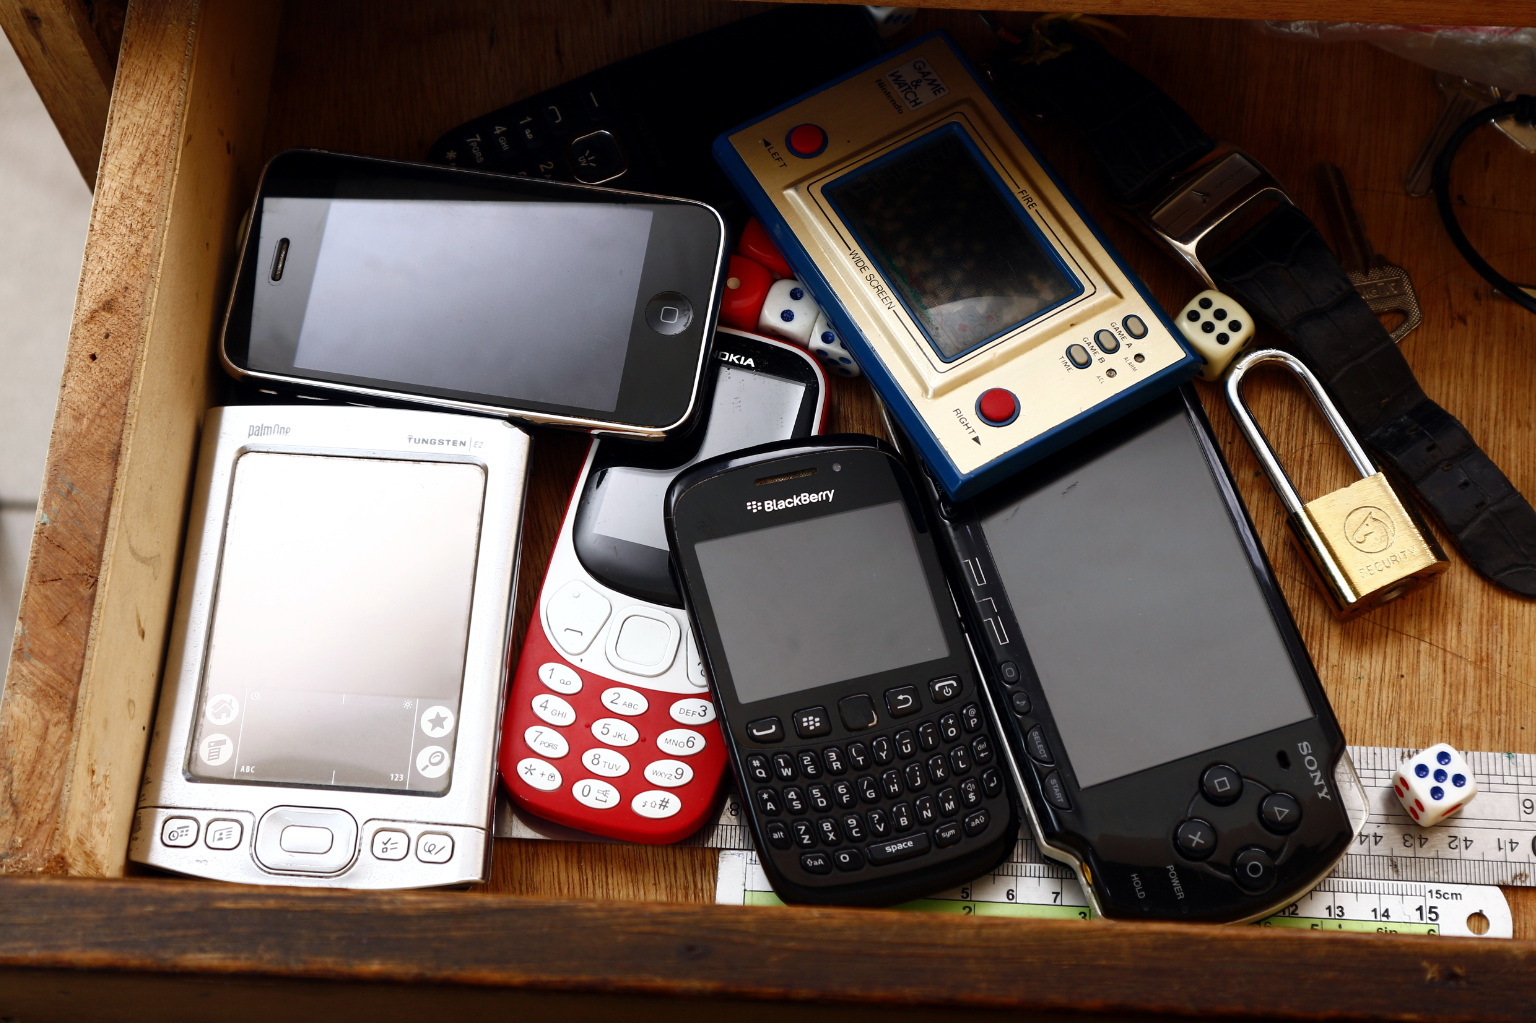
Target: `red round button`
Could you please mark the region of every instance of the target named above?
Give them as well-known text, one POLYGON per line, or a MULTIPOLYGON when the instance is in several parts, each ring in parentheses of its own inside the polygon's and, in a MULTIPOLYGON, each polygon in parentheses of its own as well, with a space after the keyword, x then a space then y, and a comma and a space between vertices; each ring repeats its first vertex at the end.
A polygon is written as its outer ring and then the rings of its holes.
POLYGON ((982 419, 990 425, 998 426, 1005 425, 1016 417, 1019 408, 1016 396, 1011 392, 1002 388, 992 388, 982 394, 977 404, 977 410, 982 419))
POLYGON ((807 158, 819 155, 827 146, 827 137, 825 131, 815 124, 805 123, 793 128, 788 134, 787 143, 791 151, 799 157, 807 158))

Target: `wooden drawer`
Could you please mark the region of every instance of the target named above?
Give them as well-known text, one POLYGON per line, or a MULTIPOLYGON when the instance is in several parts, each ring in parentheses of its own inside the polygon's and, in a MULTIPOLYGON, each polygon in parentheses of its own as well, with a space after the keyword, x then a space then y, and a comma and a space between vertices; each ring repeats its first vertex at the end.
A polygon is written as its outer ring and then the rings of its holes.
MULTIPOLYGON (((470 893, 301 892, 126 875, 125 851, 171 613, 199 422, 224 382, 211 351, 229 282, 235 235, 265 158, 297 144, 413 159, 451 125, 634 52, 748 13, 748 5, 702 0, 456 0, 452 3, 135 0, 125 24, 80 289, 18 632, 0 711, 0 918, 0 1016, 255 1016, 276 1006, 400 1017, 450 1007, 478 1018, 515 1007, 573 1018, 730 1010, 751 1019, 775 1017, 786 999, 814 1017, 946 1018, 957 1011, 1315 1017, 1529 1018, 1536 993, 1536 892, 1512 889, 1516 942, 1180 926, 1020 921, 827 909, 712 907, 715 854, 691 849, 501 842, 491 885, 470 893)), ((1315 163, 1342 165, 1377 247, 1413 272, 1425 320, 1404 348, 1427 390, 1459 417, 1527 495, 1536 491, 1536 320, 1490 292, 1453 251, 1428 200, 1407 199, 1399 182, 1438 110, 1431 73, 1361 44, 1319 46, 1277 41, 1235 21, 1126 17, 1117 50, 1161 84, 1213 134, 1240 142, 1271 167, 1308 212, 1318 213, 1315 163)), ((1282 512, 1217 396, 1201 392, 1345 730, 1354 743, 1536 752, 1536 606, 1492 589, 1460 562, 1434 586, 1354 623, 1338 624, 1286 540, 1282 512)), ((1491 132, 1469 141, 1457 184, 1469 232, 1529 279, 1536 214, 1529 161, 1491 132)), ((516 635, 520 641, 585 443, 576 436, 537 430, 516 635)), ((1035 135, 1167 308, 1180 308, 1198 286, 1110 210, 1100 182, 1070 138, 1045 125, 1035 135)), ((1296 391, 1256 380, 1254 406, 1306 494, 1343 483, 1346 465, 1296 391)), ((1536 4, 1364 3, 1351 16, 1536 23, 1536 4)), ((1098 0, 1102 11, 1317 16, 1329 3, 1098 0)), ((831 425, 877 433, 878 415, 862 382, 837 382, 831 425)), ((980 52, 986 33, 968 12, 922 14, 980 52)))

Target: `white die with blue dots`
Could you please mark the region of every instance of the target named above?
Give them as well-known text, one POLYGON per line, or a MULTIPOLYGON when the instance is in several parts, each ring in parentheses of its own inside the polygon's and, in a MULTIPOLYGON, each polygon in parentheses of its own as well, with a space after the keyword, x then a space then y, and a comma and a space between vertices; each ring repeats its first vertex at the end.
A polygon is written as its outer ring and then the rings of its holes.
POLYGON ((831 326, 824 313, 819 313, 813 328, 808 349, 819 358, 830 371, 845 377, 856 377, 861 375, 859 368, 839 336, 831 326))
POLYGON ((1428 827, 1437 824, 1458 811, 1478 793, 1477 780, 1460 752, 1448 744, 1440 743, 1423 750, 1400 765, 1393 779, 1393 790, 1409 815, 1419 826, 1428 827))
POLYGON ((785 278, 775 282, 769 290, 760 313, 758 326, 760 333, 781 339, 803 347, 808 347, 820 309, 803 283, 794 278, 785 278))

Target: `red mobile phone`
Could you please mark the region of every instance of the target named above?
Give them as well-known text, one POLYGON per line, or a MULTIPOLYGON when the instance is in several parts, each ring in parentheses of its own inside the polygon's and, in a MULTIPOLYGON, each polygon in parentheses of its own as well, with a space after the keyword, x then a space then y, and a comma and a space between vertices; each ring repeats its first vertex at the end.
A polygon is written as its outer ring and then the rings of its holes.
POLYGON ((504 783, 516 803, 533 814, 580 830, 633 842, 663 844, 685 839, 709 819, 728 763, 704 671, 672 572, 663 522, 665 489, 678 472, 704 458, 772 441, 821 433, 827 382, 815 359, 802 349, 731 328, 719 328, 716 338, 708 412, 690 434, 657 445, 604 439, 593 443, 574 489, 513 677, 504 719, 499 763, 504 783))

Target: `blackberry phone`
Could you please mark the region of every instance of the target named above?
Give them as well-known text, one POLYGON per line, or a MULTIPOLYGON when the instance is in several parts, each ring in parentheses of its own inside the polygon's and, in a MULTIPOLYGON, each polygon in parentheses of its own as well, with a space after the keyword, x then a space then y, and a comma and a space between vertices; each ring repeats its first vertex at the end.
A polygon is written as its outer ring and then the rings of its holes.
POLYGON ((263 173, 242 250, 220 345, 224 366, 239 379, 284 387, 514 417, 545 424, 656 440, 688 425, 698 406, 699 387, 719 304, 718 294, 727 253, 725 224, 713 209, 698 202, 309 150, 290 150, 271 159, 263 173))
POLYGON ((663 520, 666 487, 683 467, 719 454, 771 441, 821 433, 825 404, 825 378, 810 353, 789 345, 722 327, 710 362, 708 412, 689 434, 657 444, 608 439, 593 442, 576 483, 516 666, 502 732, 500 764, 504 785, 516 803, 539 816, 577 829, 623 840, 657 844, 682 840, 709 820, 724 776, 726 756, 702 664, 673 577, 663 520))
POLYGON ((738 228, 747 219, 747 207, 709 154, 713 137, 747 117, 771 108, 879 55, 881 48, 871 16, 860 6, 788 5, 643 52, 470 121, 445 133, 430 149, 427 160, 465 168, 684 196, 710 203, 738 228))
POLYGON ((704 659, 751 832, 772 887, 786 902, 873 905, 898 903, 962 883, 998 865, 1013 848, 1017 830, 987 692, 980 682, 913 479, 890 450, 870 436, 842 435, 770 445, 703 463, 680 475, 668 493, 667 531, 685 600, 704 659))
POLYGON ((1366 798, 1346 752, 1345 739, 1193 392, 1187 385, 966 503, 950 504, 930 485, 942 547, 1002 716, 1012 768, 1041 850, 1076 869, 1092 907, 1108 917, 1236 921, 1265 917, 1311 888, 1331 870, 1365 822, 1366 798))

